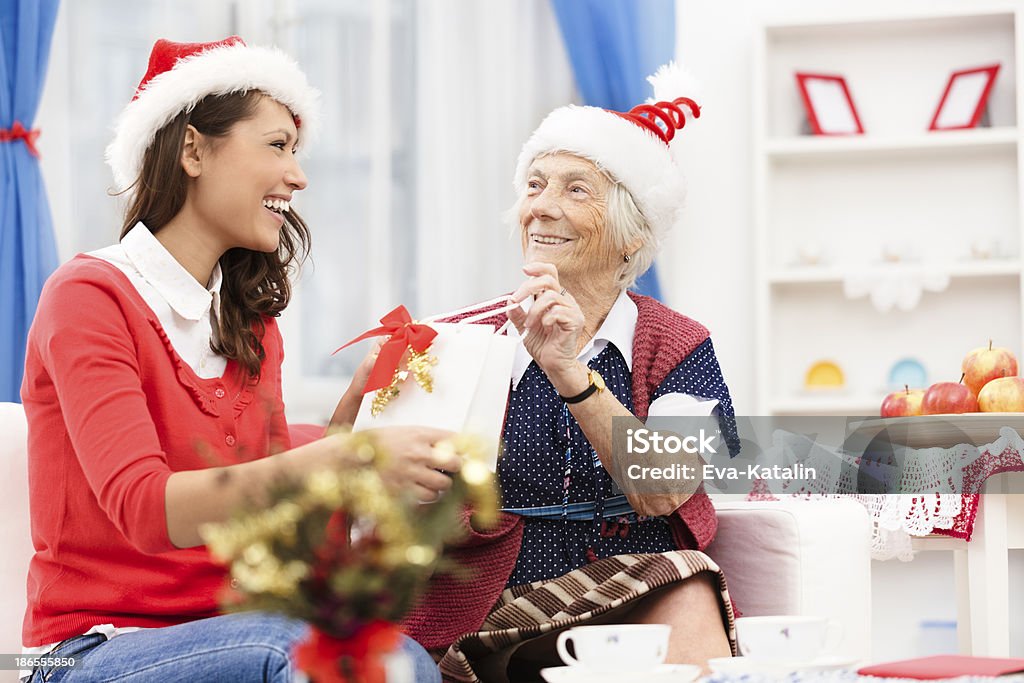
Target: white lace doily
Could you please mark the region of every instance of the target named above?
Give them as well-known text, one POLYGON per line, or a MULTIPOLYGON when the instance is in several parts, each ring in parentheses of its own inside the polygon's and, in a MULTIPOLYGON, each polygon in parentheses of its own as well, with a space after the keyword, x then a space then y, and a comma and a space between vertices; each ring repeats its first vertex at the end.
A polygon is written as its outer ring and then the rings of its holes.
POLYGON ((764 454, 766 461, 790 466, 798 464, 815 469, 816 477, 773 482, 767 489, 775 495, 812 499, 847 497, 858 501, 868 510, 872 521, 872 558, 882 560, 896 558, 905 562, 913 559, 912 538, 929 535, 936 529, 951 529, 962 511, 964 490, 963 481, 964 469, 978 460, 1011 450, 1019 454, 1024 452, 1024 440, 1013 428, 1003 427, 996 442, 980 447, 964 444, 950 448, 911 449, 893 445, 893 460, 902 459, 902 471, 889 467, 887 462, 864 462, 858 457, 800 434, 779 430, 773 432, 772 445, 764 454), (866 477, 876 479, 883 490, 929 491, 921 494, 878 494, 860 493, 859 483, 866 477), (892 481, 898 474, 899 482, 892 481))

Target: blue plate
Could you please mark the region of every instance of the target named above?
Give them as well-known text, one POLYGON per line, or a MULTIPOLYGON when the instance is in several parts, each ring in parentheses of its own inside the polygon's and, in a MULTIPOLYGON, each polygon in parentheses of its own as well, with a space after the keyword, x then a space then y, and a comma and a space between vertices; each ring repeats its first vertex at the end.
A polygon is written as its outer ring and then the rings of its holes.
POLYGON ((902 389, 906 386, 912 389, 922 389, 927 388, 928 384, 927 372, 923 364, 915 358, 905 358, 897 361, 890 369, 888 383, 890 392, 902 389))

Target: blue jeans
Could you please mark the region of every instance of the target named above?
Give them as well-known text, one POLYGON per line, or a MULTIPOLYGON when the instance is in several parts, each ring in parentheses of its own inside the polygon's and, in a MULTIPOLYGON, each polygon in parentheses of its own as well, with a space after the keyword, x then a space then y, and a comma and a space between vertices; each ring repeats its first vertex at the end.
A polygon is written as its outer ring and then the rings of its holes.
MULTIPOLYGON (((75 669, 36 669, 30 679, 30 683, 94 683, 105 682, 138 683, 156 681, 161 683, 186 682, 246 682, 289 683, 296 680, 290 656, 292 645, 306 633, 306 623, 273 614, 251 612, 215 617, 163 628, 146 629, 118 636, 108 641, 101 633, 64 640, 51 654, 55 657, 75 657, 79 664, 75 669)), ((404 636, 401 649, 412 663, 416 682, 439 683, 441 679, 437 666, 425 650, 416 642, 404 636)))

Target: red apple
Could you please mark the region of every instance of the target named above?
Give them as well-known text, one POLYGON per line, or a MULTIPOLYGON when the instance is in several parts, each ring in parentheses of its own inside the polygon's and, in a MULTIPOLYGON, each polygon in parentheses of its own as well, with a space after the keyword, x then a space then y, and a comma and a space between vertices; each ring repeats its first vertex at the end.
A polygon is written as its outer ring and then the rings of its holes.
POLYGON ((893 392, 886 396, 882 403, 880 413, 882 418, 912 416, 922 415, 922 400, 925 393, 923 389, 910 390, 906 384, 904 390, 893 392))
POLYGON ((966 355, 962 363, 962 370, 964 374, 964 382, 975 395, 979 395, 982 388, 989 382, 997 378, 1018 376, 1018 361, 1012 352, 1005 348, 999 347, 993 348, 991 339, 988 346, 976 348, 966 355))
POLYGON ((1024 379, 1017 377, 1004 377, 992 380, 983 387, 978 397, 978 402, 982 412, 1024 412, 1024 379))
POLYGON ((966 385, 954 382, 939 382, 930 386, 925 392, 922 401, 922 415, 941 414, 958 414, 979 411, 978 402, 976 397, 966 385))

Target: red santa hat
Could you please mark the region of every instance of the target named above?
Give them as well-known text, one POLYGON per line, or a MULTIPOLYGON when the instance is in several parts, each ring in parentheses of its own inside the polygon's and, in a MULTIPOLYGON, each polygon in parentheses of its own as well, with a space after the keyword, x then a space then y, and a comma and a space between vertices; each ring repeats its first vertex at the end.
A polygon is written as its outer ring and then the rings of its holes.
POLYGON ((135 182, 141 170, 144 156, 159 130, 181 112, 190 110, 206 96, 261 91, 288 108, 294 116, 302 144, 307 147, 315 137, 319 124, 318 91, 309 86, 305 75, 294 61, 279 49, 246 45, 240 37, 232 36, 223 40, 209 43, 178 43, 161 39, 154 44, 146 73, 139 85, 133 98, 116 120, 114 139, 106 150, 106 159, 113 171, 117 185, 123 189, 135 182))
POLYGON ((685 194, 685 180, 672 155, 671 143, 687 121, 701 116, 696 99, 696 82, 679 66, 670 61, 647 79, 654 88, 654 98, 624 113, 590 106, 569 105, 555 110, 546 117, 525 144, 519 156, 513 184, 519 197, 524 192, 530 165, 539 156, 550 153, 567 152, 589 159, 626 187, 659 243, 677 220, 685 194))

